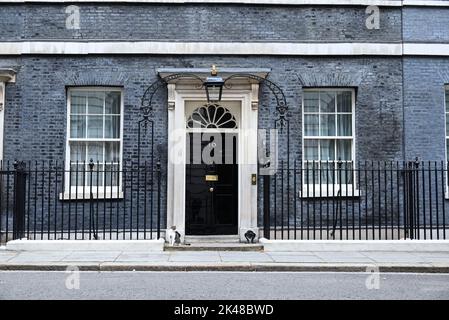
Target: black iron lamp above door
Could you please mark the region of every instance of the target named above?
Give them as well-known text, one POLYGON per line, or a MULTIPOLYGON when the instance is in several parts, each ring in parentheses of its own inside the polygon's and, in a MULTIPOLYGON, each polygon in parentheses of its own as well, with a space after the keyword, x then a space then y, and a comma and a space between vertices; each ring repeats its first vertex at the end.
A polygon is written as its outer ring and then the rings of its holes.
POLYGON ((217 70, 215 65, 213 65, 211 71, 211 76, 207 78, 205 82, 204 81, 204 85, 206 92, 208 103, 218 102, 221 101, 222 97, 222 92, 224 84, 224 80, 220 77, 218 75, 218 70, 217 70))

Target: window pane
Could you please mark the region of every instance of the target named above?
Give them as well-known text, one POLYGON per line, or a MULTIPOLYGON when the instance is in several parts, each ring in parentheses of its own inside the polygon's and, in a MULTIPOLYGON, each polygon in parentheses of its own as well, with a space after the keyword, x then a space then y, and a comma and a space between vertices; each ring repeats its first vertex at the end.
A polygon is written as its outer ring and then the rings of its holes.
POLYGON ((70 142, 70 160, 71 162, 75 162, 77 161, 81 163, 82 162, 86 160, 86 146, 85 142, 70 142))
MULTIPOLYGON (((85 172, 86 174, 84 163, 78 163, 78 166, 75 162, 70 165, 70 173, 69 182, 71 186, 82 186, 86 183, 85 176, 85 172)), ((84 190, 80 189, 79 188, 78 192, 82 192, 84 190)))
POLYGON ((104 92, 89 92, 88 95, 88 113, 91 114, 103 114, 104 94, 104 92))
POLYGON ((449 136, 449 116, 447 113, 446 116, 446 136, 449 136))
POLYGON ((345 92, 338 92, 337 95, 337 112, 352 112, 352 101, 351 103, 352 97, 352 92, 348 91, 343 91, 345 92))
MULTIPOLYGON (((341 184, 352 184, 353 182, 353 178, 354 172, 353 168, 352 163, 348 162, 343 162, 345 163, 342 163, 340 168, 337 167, 336 174, 336 180, 339 185, 341 180, 341 184)), ((351 190, 347 190, 348 194, 351 190)), ((345 193, 342 194, 345 195, 345 193)))
POLYGON ((70 99, 71 107, 71 114, 85 114, 86 112, 86 102, 87 92, 83 91, 71 91, 70 99))
POLYGON ((73 138, 85 138, 86 136, 86 116, 76 116, 72 115, 70 118, 70 137, 73 138))
POLYGON ((449 139, 446 139, 446 147, 447 157, 447 161, 449 161, 449 139))
POLYGON ((338 115, 337 118, 338 135, 341 136, 351 136, 352 134, 352 115, 348 115, 344 114, 345 115, 338 115))
POLYGON ((88 125, 87 126, 87 138, 103 138, 103 116, 87 116, 88 120, 87 121, 88 125))
POLYGON ((445 98, 446 102, 446 112, 449 112, 449 89, 447 90, 446 91, 446 100, 445 98))
POLYGON ((330 161, 335 160, 335 140, 320 140, 320 160, 323 161, 330 161))
POLYGON ((318 112, 319 110, 319 93, 317 92, 306 92, 308 91, 304 92, 304 112, 318 112))
MULTIPOLYGON (((110 165, 110 164, 105 166, 105 185, 108 186, 116 186, 118 185, 119 173, 119 166, 117 165, 110 165)), ((110 196, 110 193, 108 193, 107 192, 106 197, 110 196)))
POLYGON ((91 158, 96 164, 97 160, 98 162, 102 162, 104 161, 103 156, 103 143, 101 142, 88 142, 87 145, 87 159, 85 160, 90 161, 91 158))
MULTIPOLYGON (((303 174, 305 184, 319 184, 320 180, 319 179, 320 172, 319 165, 317 162, 306 162, 304 165, 305 171, 303 174)), ((314 192, 314 189, 307 190, 309 196, 312 196, 314 192)), ((320 194, 315 192, 315 195, 317 196, 320 194)))
POLYGON ((344 161, 351 161, 352 159, 352 140, 337 140, 337 159, 340 159, 344 161))
POLYGON ((323 136, 334 136, 336 135, 335 124, 335 115, 320 115, 320 135, 323 136))
POLYGON ((105 138, 120 138, 120 116, 105 116, 105 138))
POLYGON ((105 145, 105 162, 114 162, 116 163, 120 161, 120 143, 118 142, 106 142, 105 145))
MULTIPOLYGON (((86 173, 86 186, 90 186, 91 181, 92 179, 92 186, 103 186, 104 174, 104 165, 100 163, 95 163, 91 175, 90 168, 87 164, 86 173)), ((94 193, 97 189, 93 189, 94 193)))
MULTIPOLYGON (((324 184, 334 184, 335 168, 334 162, 322 162, 321 165, 321 183, 324 184)), ((332 196, 332 191, 325 191, 330 193, 328 194, 332 196)), ((323 195, 327 195, 327 193, 323 193, 323 195)))
POLYGON ((120 114, 120 92, 106 92, 105 109, 105 114, 120 114))
POLYGON ((319 116, 317 115, 304 115, 304 124, 305 136, 318 136, 319 134, 319 116))
POLYGON ((304 160, 319 160, 318 157, 318 140, 310 140, 306 139, 308 140, 304 140, 304 160))
POLYGON ((320 100, 321 106, 320 104, 321 109, 320 112, 335 112, 335 92, 329 92, 321 91, 320 94, 320 100))

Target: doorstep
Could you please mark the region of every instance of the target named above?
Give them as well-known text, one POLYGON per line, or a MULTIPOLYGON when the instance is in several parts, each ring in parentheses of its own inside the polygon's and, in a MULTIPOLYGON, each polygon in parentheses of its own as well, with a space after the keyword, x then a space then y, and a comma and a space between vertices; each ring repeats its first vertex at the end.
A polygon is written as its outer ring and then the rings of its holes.
POLYGON ((168 244, 165 244, 164 249, 166 251, 263 251, 264 248, 262 244, 258 243, 253 244, 247 243, 237 243, 233 242, 229 243, 215 242, 195 242, 188 244, 176 245, 172 246, 168 244))

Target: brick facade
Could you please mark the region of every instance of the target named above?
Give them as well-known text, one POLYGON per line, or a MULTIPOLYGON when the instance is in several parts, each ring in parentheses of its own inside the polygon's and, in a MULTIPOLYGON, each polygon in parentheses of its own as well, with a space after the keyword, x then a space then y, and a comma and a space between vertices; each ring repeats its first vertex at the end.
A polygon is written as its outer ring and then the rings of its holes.
MULTIPOLYGON (((7 84, 4 143, 4 160, 11 161, 17 158, 26 161, 63 161, 65 154, 67 113, 66 88, 74 86, 118 86, 124 89, 124 158, 135 159, 137 149, 136 142, 140 100, 145 88, 157 79, 156 68, 208 68, 213 64, 224 67, 271 67, 270 79, 279 84, 284 91, 289 105, 291 130, 290 149, 295 159, 301 160, 301 101, 303 88, 318 87, 348 87, 356 89, 355 123, 356 149, 356 161, 375 160, 401 161, 418 157, 423 160, 445 160, 444 85, 449 83, 449 62, 448 58, 367 56, 328 57, 275 56, 153 55, 29 55, 17 57, 0 56, 0 67, 14 68, 17 72, 17 83, 7 84)), ((39 40, 155 40, 166 41, 313 42, 380 42, 399 43, 403 41, 449 43, 449 8, 409 8, 389 7, 381 8, 381 30, 368 30, 365 26, 365 7, 296 6, 184 5, 158 5, 80 4, 81 13, 80 30, 65 29, 65 5, 37 4, 15 5, 0 5, 0 41, 39 40)), ((160 93, 155 113, 155 146, 163 164, 163 175, 166 176, 167 124, 166 93, 160 93)), ((259 128, 272 127, 273 107, 268 91, 262 88, 259 113, 259 128)), ((285 143, 280 150, 285 151, 285 143)))

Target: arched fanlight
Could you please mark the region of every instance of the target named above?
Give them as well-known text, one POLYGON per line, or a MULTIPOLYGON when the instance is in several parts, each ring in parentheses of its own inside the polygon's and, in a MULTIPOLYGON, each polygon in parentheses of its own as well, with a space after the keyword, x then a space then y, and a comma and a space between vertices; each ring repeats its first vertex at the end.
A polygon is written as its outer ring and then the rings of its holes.
POLYGON ((238 128, 236 119, 229 109, 226 108, 217 104, 209 104, 196 108, 188 118, 187 121, 186 127, 190 129, 200 128, 203 129, 215 129, 219 128, 234 129, 238 128))

